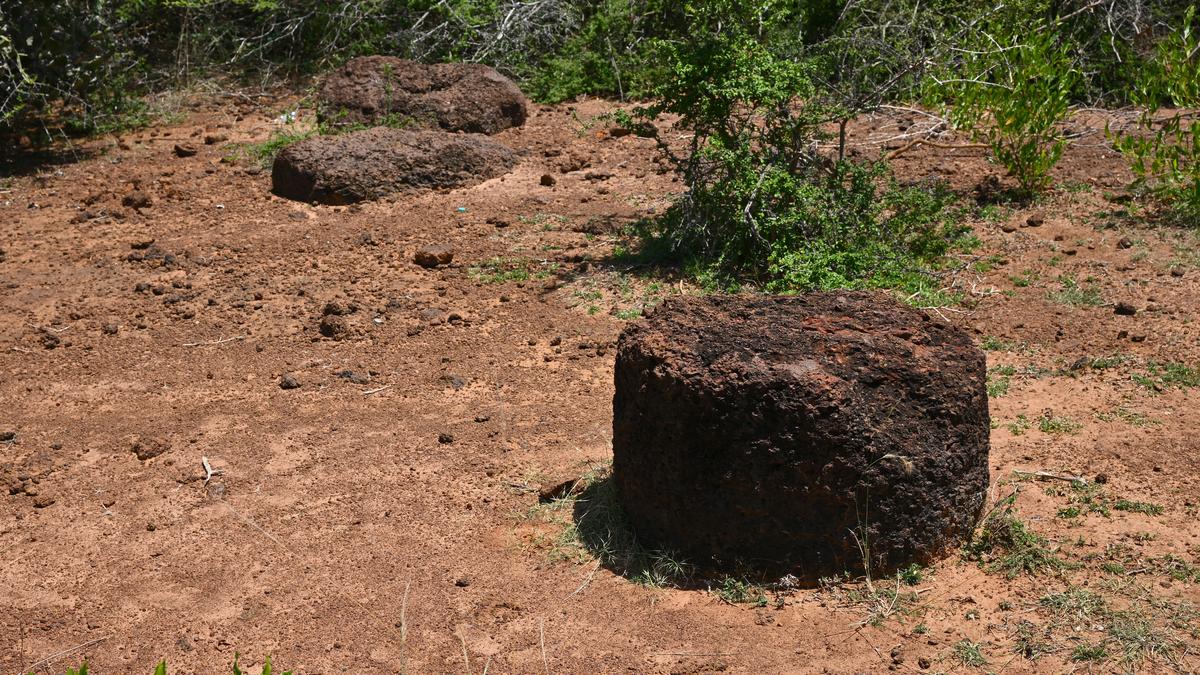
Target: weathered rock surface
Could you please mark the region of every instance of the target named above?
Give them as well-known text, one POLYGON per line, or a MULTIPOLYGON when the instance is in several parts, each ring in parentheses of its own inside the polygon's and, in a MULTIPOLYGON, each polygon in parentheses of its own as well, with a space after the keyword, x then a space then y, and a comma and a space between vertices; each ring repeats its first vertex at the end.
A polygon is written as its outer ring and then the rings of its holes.
POLYGON ((374 124, 389 116, 407 118, 416 123, 435 126, 448 131, 493 134, 508 128, 523 126, 527 116, 527 104, 524 95, 514 83, 490 67, 481 64, 461 63, 425 64, 389 56, 369 56, 352 59, 324 78, 318 97, 318 108, 323 121, 333 124, 374 124))
POLYGON ((444 133, 435 131, 382 128, 375 128, 338 135, 313 137, 294 144, 281 151, 274 161, 272 179, 274 192, 287 198, 331 204, 344 204, 373 199, 408 190, 453 187, 476 183, 506 173, 516 164, 515 156, 508 148, 483 136, 444 133))
POLYGON ((865 292, 825 292, 796 297, 734 297, 672 298, 620 336, 615 374, 613 480, 623 507, 637 534, 648 544, 673 549, 695 564, 719 569, 746 565, 765 574, 794 574, 806 580, 864 567, 858 541, 868 548, 873 572, 884 573, 913 562, 927 563, 968 538, 984 504, 988 483, 989 426, 985 358, 966 333, 883 297, 865 292))

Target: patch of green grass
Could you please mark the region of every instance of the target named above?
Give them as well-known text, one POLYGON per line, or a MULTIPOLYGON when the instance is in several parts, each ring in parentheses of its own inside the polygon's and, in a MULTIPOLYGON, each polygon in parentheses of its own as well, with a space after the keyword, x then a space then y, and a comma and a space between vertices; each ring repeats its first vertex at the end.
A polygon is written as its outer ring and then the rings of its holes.
POLYGON ((1171 362, 1163 364, 1151 361, 1147 366, 1146 374, 1132 374, 1133 381, 1142 386, 1153 391, 1158 392, 1174 387, 1185 389, 1200 387, 1200 368, 1195 368, 1181 363, 1171 362))
POLYGON ((981 667, 987 665, 988 661, 982 651, 982 644, 964 639, 953 645, 953 656, 963 665, 970 667, 981 667))
POLYGON ((618 310, 615 313, 616 318, 626 321, 636 319, 642 316, 643 312, 642 308, 631 308, 618 310))
POLYGON ((1163 424, 1162 420, 1146 416, 1146 414, 1130 410, 1126 407, 1122 406, 1117 406, 1110 412, 1100 412, 1096 413, 1096 418, 1103 422, 1113 422, 1118 419, 1130 426, 1149 426, 1163 424))
POLYGON ((1176 650, 1182 645, 1177 638, 1158 627, 1149 619, 1131 611, 1110 613, 1107 631, 1110 643, 1119 650, 1120 660, 1128 666, 1139 666, 1148 661, 1174 663, 1176 650))
POLYGON ((1161 515, 1165 510, 1163 506, 1157 504, 1145 502, 1128 500, 1121 498, 1114 503, 1112 508, 1119 511, 1139 513, 1154 516, 1161 515))
POLYGON ((1056 415, 1049 413, 1044 413, 1039 419, 1039 428, 1043 433, 1054 434, 1074 434, 1082 428, 1082 423, 1076 421, 1069 417, 1056 415))
POLYGON ((1027 525, 1011 511, 1014 494, 990 513, 972 541, 964 549, 964 555, 969 559, 978 561, 987 572, 1004 574, 1010 580, 1024 574, 1035 575, 1045 572, 1053 572, 1075 567, 1056 555, 1056 549, 1051 548, 1046 538, 1028 529, 1027 525))
POLYGON ((981 260, 976 261, 972 266, 974 271, 983 274, 991 271, 996 267, 1007 263, 1005 256, 998 254, 993 254, 981 260))
POLYGON ((295 143, 318 135, 319 131, 315 128, 303 130, 291 128, 274 131, 266 140, 256 143, 233 144, 227 147, 226 158, 235 161, 244 159, 263 167, 269 167, 278 153, 285 148, 295 143))
POLYGON ((558 267, 558 263, 552 262, 538 262, 526 259, 501 258, 497 257, 468 268, 468 276, 475 281, 488 284, 495 284, 513 282, 524 282, 533 279, 543 279, 549 277, 558 267))
POLYGON ((1005 426, 1012 435, 1017 436, 1023 435, 1027 430, 1031 428, 1031 423, 1027 416, 1023 414, 1018 414, 1014 421, 1010 422, 1005 426))
POLYGON ((1008 392, 1011 384, 1011 378, 1016 372, 1015 367, 1009 365, 993 366, 988 370, 987 387, 987 391, 989 398, 996 398, 1005 396, 1008 392))
POLYGON ((693 579, 694 569, 670 550, 644 547, 633 533, 617 500, 611 477, 611 464, 595 466, 579 478, 581 490, 565 498, 532 507, 526 516, 559 527, 558 535, 546 543, 551 561, 565 560, 580 564, 590 559, 598 560, 600 564, 635 583, 654 588, 674 587, 693 579))
POLYGON ((1070 660, 1078 662, 1087 662, 1102 661, 1106 659, 1108 655, 1107 649, 1103 643, 1093 644, 1083 643, 1075 647, 1072 651, 1070 660))
POLYGON ((1011 212, 1011 208, 1006 207, 996 204, 986 204, 979 207, 977 212, 976 217, 985 222, 995 224, 1005 220, 1011 212))
POLYGON ((1040 274, 1034 270, 1027 269, 1016 275, 1009 275, 1009 281, 1019 288, 1027 288, 1040 279, 1040 274))
POLYGON ((1098 306, 1103 304, 1104 300, 1100 289, 1090 284, 1082 285, 1069 275, 1063 275, 1058 278, 1060 285, 1060 290, 1048 293, 1049 299, 1062 304, 1073 306, 1098 306))
POLYGON ((1104 598, 1091 590, 1079 587, 1071 587, 1061 592, 1048 594, 1041 597, 1039 601, 1040 606, 1049 610, 1058 618, 1086 619, 1103 614, 1108 609, 1104 598))
POLYGON ((1034 661, 1047 654, 1053 653, 1056 649, 1052 643, 1038 634, 1038 627, 1028 620, 1022 620, 1017 625, 1017 635, 1014 647, 1014 652, 1028 660, 1034 661))
POLYGON ((765 607, 768 602, 764 589, 744 579, 726 576, 710 589, 720 599, 729 604, 749 604, 760 607, 765 607))
POLYGON ((1167 554, 1160 558, 1152 559, 1155 566, 1163 573, 1178 581, 1200 583, 1200 567, 1193 564, 1173 554, 1167 554))
POLYGON ((1015 342, 1007 341, 994 336, 986 336, 980 344, 980 348, 986 351, 1002 351, 1007 352, 1016 351, 1018 347, 1015 342))

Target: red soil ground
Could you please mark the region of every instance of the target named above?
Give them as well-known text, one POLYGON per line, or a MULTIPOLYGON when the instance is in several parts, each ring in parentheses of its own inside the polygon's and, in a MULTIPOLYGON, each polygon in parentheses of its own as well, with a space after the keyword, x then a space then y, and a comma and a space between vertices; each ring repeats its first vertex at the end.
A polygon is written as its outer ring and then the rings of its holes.
MULTIPOLYGON (((59 672, 86 659, 96 673, 147 673, 164 657, 174 673, 224 673, 238 651, 255 672, 263 657, 302 673, 355 672, 968 672, 972 644, 995 672, 1193 671, 1197 668, 1200 543, 1199 392, 1155 374, 1155 362, 1200 366, 1200 240, 1194 231, 1140 224, 1118 193, 1130 177, 1121 159, 1104 146, 1102 117, 1082 114, 1071 123, 1080 136, 1057 171, 1059 191, 1033 207, 989 206, 969 218, 983 244, 947 282, 965 293, 964 303, 930 311, 975 333, 987 348, 994 374, 992 476, 995 499, 1017 490, 1016 513, 1074 568, 1010 579, 955 556, 923 572, 915 602, 871 625, 862 582, 768 595, 768 605, 728 604, 712 591, 646 588, 609 571, 562 535, 571 511, 536 507, 541 483, 582 473, 610 458, 613 344, 624 323, 662 294, 699 292, 690 280, 610 259, 621 223, 662 210, 680 188, 657 164, 653 141, 580 123, 613 106, 599 102, 533 109, 528 126, 496 136, 523 156, 514 173, 473 187, 342 207, 316 207, 271 196, 269 172, 222 160, 233 143, 262 142, 285 104, 206 99, 188 108, 184 123, 87 143, 85 159, 19 172, 0 183, 0 433, 13 432, 0 451, 0 672, 59 672), (1164 507, 1160 515, 1118 510, 1091 514, 1068 482, 1022 480, 1014 471, 1063 473, 1105 479, 1091 503, 1146 502, 1164 507), (454 263, 432 270, 412 264, 415 249, 434 242, 454 247, 454 263), (1081 587, 1103 598, 1108 607, 1057 607, 1052 594, 1081 587), (340 319, 341 340, 321 336, 318 326, 329 302, 358 307, 340 319), (1080 644, 1105 647, 1101 661, 1078 661, 1080 644), (176 157, 176 143, 196 145, 196 156, 176 157), (1134 306, 1133 316, 1114 313, 1118 301, 1134 306), (285 373, 301 386, 280 388, 285 373)), ((966 197, 997 170, 980 150, 915 147, 894 161, 901 179, 943 176, 966 197)), ((868 157, 898 145, 924 118, 899 109, 854 125, 850 146, 868 157)))

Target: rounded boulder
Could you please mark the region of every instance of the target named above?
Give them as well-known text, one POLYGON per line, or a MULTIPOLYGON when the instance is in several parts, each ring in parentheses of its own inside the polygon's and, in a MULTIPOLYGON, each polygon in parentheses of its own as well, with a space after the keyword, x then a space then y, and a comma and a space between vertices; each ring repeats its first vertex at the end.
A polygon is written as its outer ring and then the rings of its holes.
POLYGON ((273 191, 278 195, 292 199, 330 204, 345 204, 384 197, 394 193, 419 189, 445 188, 469 185, 507 173, 517 163, 514 154, 506 147, 484 136, 380 127, 336 135, 311 137, 284 148, 275 158, 272 173, 273 191))
POLYGON ((447 131, 493 134, 508 128, 522 126, 527 118, 527 101, 516 84, 487 65, 472 63, 450 63, 428 64, 387 56, 366 56, 352 59, 325 77, 318 93, 318 109, 323 122, 334 125, 345 124, 413 123, 438 127, 447 131))

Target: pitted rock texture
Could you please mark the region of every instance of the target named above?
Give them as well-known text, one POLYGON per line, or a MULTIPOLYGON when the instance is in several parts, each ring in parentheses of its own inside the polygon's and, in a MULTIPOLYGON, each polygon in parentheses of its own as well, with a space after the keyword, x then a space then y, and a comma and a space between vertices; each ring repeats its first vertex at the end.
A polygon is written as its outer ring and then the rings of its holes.
POLYGON ((332 124, 374 124, 389 116, 397 116, 450 131, 493 134, 508 128, 522 126, 527 118, 527 101, 516 84, 487 65, 466 63, 424 64, 394 57, 370 56, 352 59, 324 78, 318 97, 318 108, 323 121, 332 124))
POLYGON ((645 319, 629 327, 619 339, 615 374, 613 479, 622 505, 637 535, 647 544, 672 549, 700 567, 756 570, 765 575, 793 574, 807 581, 865 566, 858 542, 866 545, 874 573, 885 573, 913 562, 927 563, 968 539, 982 509, 988 486, 989 424, 985 358, 966 333, 880 295, 864 292, 823 292, 791 297, 682 297, 669 299, 645 319))
POLYGON ((273 191, 278 195, 292 199, 330 204, 344 204, 373 199, 408 190, 455 187, 476 183, 507 173, 517 161, 509 148, 483 136, 445 133, 426 130, 393 129, 380 127, 338 135, 313 137, 288 146, 277 155, 272 170, 273 191))

